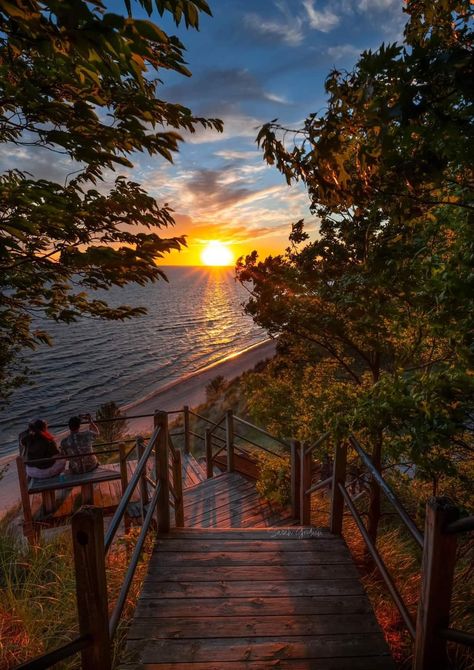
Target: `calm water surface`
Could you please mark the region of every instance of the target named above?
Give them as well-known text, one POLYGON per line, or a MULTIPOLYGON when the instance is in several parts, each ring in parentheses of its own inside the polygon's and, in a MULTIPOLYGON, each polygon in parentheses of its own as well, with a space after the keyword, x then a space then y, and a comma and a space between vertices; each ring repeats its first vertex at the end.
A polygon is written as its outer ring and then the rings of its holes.
POLYGON ((95 411, 102 403, 113 400, 120 406, 134 402, 156 389, 266 338, 266 333, 253 323, 251 318, 243 314, 242 302, 246 299, 246 291, 235 281, 232 269, 183 268, 165 268, 170 284, 163 281, 144 287, 132 285, 107 292, 107 300, 112 304, 145 305, 149 311, 146 316, 123 322, 109 322, 87 319, 71 325, 48 323, 43 322, 54 338, 54 347, 42 346, 30 355, 29 361, 34 373, 34 386, 22 388, 16 392, 7 410, 0 414, 0 456, 16 450, 17 435, 33 417, 46 417, 50 423, 63 423, 73 414, 95 411))

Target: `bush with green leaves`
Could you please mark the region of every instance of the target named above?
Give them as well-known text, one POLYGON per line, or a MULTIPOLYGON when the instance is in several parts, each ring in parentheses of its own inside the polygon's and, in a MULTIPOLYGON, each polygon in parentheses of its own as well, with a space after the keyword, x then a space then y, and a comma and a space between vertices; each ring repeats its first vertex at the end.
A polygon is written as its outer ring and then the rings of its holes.
POLYGON ((258 455, 259 477, 256 486, 258 493, 267 500, 272 503, 283 506, 289 505, 291 501, 291 470, 289 457, 285 456, 280 458, 269 454, 260 452, 258 455))

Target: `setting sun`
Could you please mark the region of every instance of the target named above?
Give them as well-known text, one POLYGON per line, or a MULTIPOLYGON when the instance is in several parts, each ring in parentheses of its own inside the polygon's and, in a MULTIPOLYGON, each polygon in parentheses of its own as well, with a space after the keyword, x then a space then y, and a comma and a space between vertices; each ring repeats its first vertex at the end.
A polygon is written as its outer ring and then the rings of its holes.
POLYGON ((228 266, 233 264, 233 255, 229 248, 224 244, 218 241, 209 241, 207 244, 201 254, 201 259, 204 265, 209 266, 228 266))

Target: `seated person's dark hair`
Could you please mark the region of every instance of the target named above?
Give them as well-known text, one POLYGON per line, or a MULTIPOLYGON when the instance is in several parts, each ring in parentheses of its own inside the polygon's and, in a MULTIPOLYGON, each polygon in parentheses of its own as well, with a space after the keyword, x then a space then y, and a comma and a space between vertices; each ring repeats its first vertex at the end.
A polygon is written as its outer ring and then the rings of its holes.
POLYGON ((69 419, 68 425, 70 430, 78 430, 81 424, 81 420, 79 416, 74 416, 69 419))

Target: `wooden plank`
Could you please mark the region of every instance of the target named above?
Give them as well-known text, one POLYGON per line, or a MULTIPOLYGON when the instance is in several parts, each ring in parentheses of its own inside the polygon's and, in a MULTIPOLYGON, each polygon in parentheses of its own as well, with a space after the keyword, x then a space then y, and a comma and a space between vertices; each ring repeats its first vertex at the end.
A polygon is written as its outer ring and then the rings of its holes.
MULTIPOLYGON (((195 662, 159 663, 150 663, 138 666, 146 670, 273 670, 329 670, 396 670, 393 662, 387 656, 364 656, 360 657, 323 659, 276 659, 272 661, 252 661, 251 666, 245 661, 232 661, 228 662, 218 661, 195 662)), ((120 664, 119 670, 137 670, 137 663, 127 664, 120 664)))
POLYGON ((224 473, 209 479, 208 479, 191 488, 186 491, 186 496, 191 496, 197 492, 201 492, 207 489, 213 489, 218 490, 221 488, 229 489, 239 483, 248 483, 248 480, 236 473, 224 473))
MULTIPOLYGON (((236 501, 235 506, 213 510, 201 516, 197 516, 192 520, 193 525, 203 527, 216 526, 253 526, 255 522, 261 521, 267 519, 279 520, 279 512, 273 510, 267 503, 263 502, 257 496, 240 501, 236 501)), ((185 516, 185 522, 188 523, 188 517, 185 516)))
POLYGON ((229 501, 236 500, 245 495, 257 495, 254 487, 251 483, 247 482, 245 483, 241 483, 229 489, 219 491, 211 490, 206 490, 201 493, 201 495, 195 495, 189 496, 189 494, 185 492, 183 496, 185 509, 192 510, 198 505, 211 507, 212 506, 222 505, 229 501))
POLYGON ((320 537, 325 539, 334 538, 335 541, 341 542, 340 538, 327 532, 323 529, 315 528, 305 528, 289 526, 289 527, 276 530, 273 528, 263 528, 258 529, 250 528, 231 528, 227 527, 217 528, 182 528, 172 529, 166 536, 166 540, 176 537, 183 539, 195 539, 199 538, 204 541, 213 540, 268 540, 275 537, 282 541, 299 539, 318 538, 320 537))
POLYGON ((157 560, 158 565, 163 566, 188 567, 192 566, 200 569, 213 568, 219 566, 281 566, 331 564, 348 564, 353 565, 353 559, 345 549, 332 552, 318 553, 314 551, 288 552, 276 551, 258 552, 254 554, 250 552, 189 552, 181 553, 163 552, 157 560))
POLYGON ((262 503, 254 491, 240 491, 233 495, 221 495, 215 500, 207 500, 203 505, 198 502, 193 506, 187 506, 185 509, 185 518, 190 526, 195 525, 194 520, 205 520, 213 516, 219 515, 223 518, 231 512, 237 513, 246 510, 254 509, 256 505, 262 505, 262 503))
POLYGON ((216 616, 248 616, 258 614, 269 616, 286 614, 287 616, 309 614, 325 615, 342 613, 347 614, 368 613, 372 612, 371 606, 366 596, 302 596, 295 598, 288 595, 284 597, 266 597, 202 598, 140 598, 136 607, 135 617, 142 618, 152 617, 152 618, 216 616))
POLYGON ((262 637, 246 638, 192 639, 187 643, 181 640, 151 640, 146 643, 142 640, 129 641, 127 647, 132 650, 140 650, 141 662, 152 663, 158 659, 162 662, 167 662, 246 661, 274 661, 278 659, 302 658, 322 658, 364 656, 379 656, 387 653, 386 645, 379 632, 359 635, 329 635, 314 637, 282 637, 277 641, 262 637))
POLYGON ((313 551, 324 554, 333 552, 339 554, 343 553, 350 555, 346 546, 340 538, 329 539, 299 540, 286 539, 251 540, 208 539, 207 537, 196 539, 191 542, 187 539, 182 539, 178 537, 168 537, 164 539, 159 538, 153 551, 160 554, 168 552, 191 553, 201 552, 206 553, 218 551, 228 552, 249 553, 253 554, 261 552, 282 551, 288 554, 313 551))
MULTIPOLYGON (((231 486, 237 482, 247 481, 243 477, 235 472, 222 472, 211 479, 207 479, 199 484, 199 488, 203 489, 209 486, 213 487, 218 485, 231 486)), ((188 492, 191 493, 191 490, 188 492)))
POLYGON ((170 617, 157 621, 152 618, 135 618, 127 636, 129 640, 144 639, 148 641, 168 638, 177 639, 196 638, 200 639, 237 638, 245 638, 250 636, 280 638, 289 636, 358 635, 369 633, 380 632, 376 619, 366 614, 298 615, 287 616, 273 615, 208 617, 202 616, 198 618, 188 617, 170 617))
POLYGON ((184 598, 245 597, 249 598, 268 597, 289 597, 296 598, 302 596, 341 596, 364 595, 364 589, 358 580, 345 579, 340 581, 324 580, 317 581, 295 580, 289 584, 284 581, 275 582, 271 581, 218 581, 214 582, 180 581, 159 581, 146 579, 142 591, 141 598, 155 598, 159 597, 174 598, 184 598))
POLYGON ((301 566, 271 566, 215 567, 209 572, 197 568, 176 566, 172 568, 162 566, 157 562, 153 561, 149 566, 147 579, 170 581, 189 581, 194 579, 201 582, 228 581, 242 581, 247 580, 251 582, 262 581, 274 581, 311 580, 337 580, 354 579, 358 577, 358 573, 354 565, 323 565, 301 566))
POLYGON ((199 486, 194 486, 186 490, 186 497, 190 500, 194 499, 194 497, 206 497, 214 492, 227 491, 231 492, 236 489, 241 485, 245 485, 248 489, 252 488, 255 492, 255 484, 235 474, 218 476, 200 483, 199 486))

